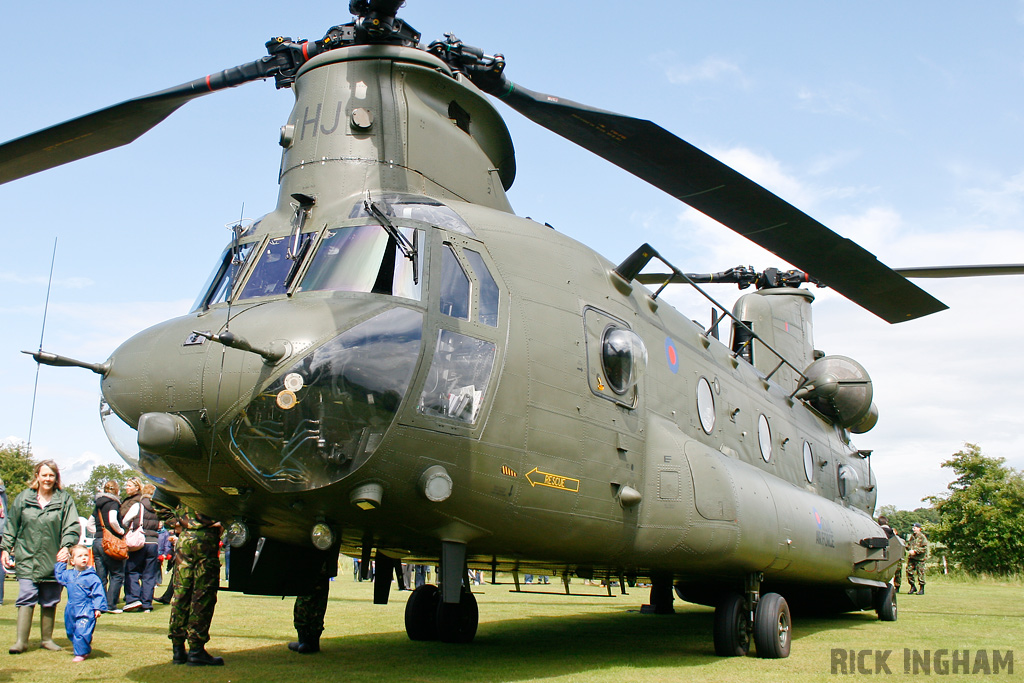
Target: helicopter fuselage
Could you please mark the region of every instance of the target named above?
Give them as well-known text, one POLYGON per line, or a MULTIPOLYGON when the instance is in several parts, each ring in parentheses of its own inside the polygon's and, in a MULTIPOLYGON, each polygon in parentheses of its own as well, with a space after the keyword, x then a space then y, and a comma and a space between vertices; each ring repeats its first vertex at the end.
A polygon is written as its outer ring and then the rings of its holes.
MULTIPOLYGON (((137 431, 139 451, 125 454, 162 488, 223 521, 239 520, 261 536, 297 546, 307 545, 314 521, 330 525, 343 551, 355 554, 368 543, 394 557, 437 559, 441 542, 463 544, 471 566, 542 568, 585 576, 670 575, 693 585, 763 573, 767 582, 848 586, 853 579, 880 586, 891 577, 899 553, 863 540, 885 536, 871 518, 876 492, 868 461, 850 445, 848 431, 793 394, 793 376, 772 378, 646 289, 615 274, 613 263, 549 227, 513 215, 504 193, 515 175, 511 142, 498 114, 480 92, 423 51, 389 46, 357 46, 319 55, 302 68, 295 83, 296 106, 282 133, 281 200, 276 210, 235 236, 191 313, 140 333, 112 354, 102 385, 108 415, 137 431)), ((770 322, 793 330, 810 355, 809 320, 781 319, 770 322)))

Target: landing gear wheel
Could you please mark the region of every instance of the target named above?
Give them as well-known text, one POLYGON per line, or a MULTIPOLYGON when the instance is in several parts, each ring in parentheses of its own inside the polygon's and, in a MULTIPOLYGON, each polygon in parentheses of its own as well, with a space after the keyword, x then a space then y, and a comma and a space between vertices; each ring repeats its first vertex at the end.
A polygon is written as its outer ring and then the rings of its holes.
POLYGON ((441 641, 449 643, 469 643, 474 639, 478 625, 478 607, 475 597, 469 590, 464 590, 461 595, 461 601, 457 604, 447 604, 439 599, 436 612, 436 628, 437 636, 441 641))
POLYGON ((438 639, 437 617, 440 594, 437 585, 425 584, 416 588, 408 599, 405 611, 405 625, 407 634, 410 639, 416 641, 429 641, 438 639))
POLYGON ((754 623, 754 639, 758 656, 762 658, 787 658, 790 652, 791 634, 791 618, 788 604, 782 596, 776 593, 768 593, 761 596, 756 609, 754 623))
POLYGON ((746 627, 746 617, 744 611, 744 598, 738 594, 730 593, 724 597, 715 609, 714 620, 714 643, 716 655, 725 657, 740 656, 746 656, 749 651, 750 642, 746 627))
POLYGON ((896 621, 898 616, 896 592, 895 587, 888 583, 885 588, 877 589, 874 594, 874 607, 880 621, 896 621))

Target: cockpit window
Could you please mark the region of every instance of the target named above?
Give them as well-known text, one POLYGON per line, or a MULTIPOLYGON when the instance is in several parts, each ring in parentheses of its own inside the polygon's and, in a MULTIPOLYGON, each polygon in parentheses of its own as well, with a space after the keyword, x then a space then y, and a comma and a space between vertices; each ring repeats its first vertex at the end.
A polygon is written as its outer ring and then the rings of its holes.
MULTIPOLYGON (((392 218, 402 218, 420 221, 469 236, 476 236, 468 224, 451 208, 436 200, 424 196, 414 195, 386 194, 381 198, 373 198, 379 205, 383 205, 385 214, 392 218)), ((368 217, 364 204, 360 202, 352 210, 350 218, 368 217)))
POLYGON ((442 264, 440 303, 440 311, 445 315, 464 320, 469 320, 470 306, 470 281, 453 251, 451 246, 446 244, 443 251, 442 264))
POLYGON ((394 419, 411 383, 421 348, 423 315, 416 310, 395 307, 346 331, 299 360, 262 391, 231 421, 226 434, 231 454, 268 490, 280 492, 313 490, 335 483, 363 463, 377 448, 394 419))
POLYGON ((495 344, 447 330, 439 330, 432 362, 417 408, 418 412, 425 415, 442 417, 471 424, 476 422, 488 384, 495 356, 495 344))
POLYGON ((469 249, 464 249, 463 254, 467 259, 477 279, 479 287, 479 322, 497 328, 498 317, 499 289, 480 253, 469 249))
POLYGON ((307 231, 300 236, 293 258, 288 257, 296 243, 291 236, 270 239, 262 252, 238 299, 243 300, 258 297, 278 295, 286 293, 290 283, 314 234, 307 231))
POLYGON ((229 246, 221 255, 216 265, 190 310, 193 311, 226 301, 254 247, 255 242, 248 242, 233 246, 229 246))
MULTIPOLYGON (((404 255, 396 243, 380 225, 368 225, 329 230, 325 234, 297 291, 340 291, 381 293, 418 300, 421 295, 421 279, 414 278, 413 264, 404 255)), ((416 229, 398 226, 399 231, 414 245, 422 243, 416 229)), ((418 260, 417 272, 422 272, 422 250, 418 249, 414 257, 418 260)))

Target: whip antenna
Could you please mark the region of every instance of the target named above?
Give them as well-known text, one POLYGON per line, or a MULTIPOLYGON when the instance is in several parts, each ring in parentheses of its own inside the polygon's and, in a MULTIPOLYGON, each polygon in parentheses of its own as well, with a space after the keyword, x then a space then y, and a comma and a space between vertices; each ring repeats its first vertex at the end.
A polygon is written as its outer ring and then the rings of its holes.
MULTIPOLYGON (((55 237, 52 255, 44 308, 38 352, 42 352, 49 301, 51 290, 57 244, 57 237, 55 237)), ((28 430, 27 445, 31 450, 32 435, 34 419, 34 413, 37 395, 39 375, 41 363, 37 362, 37 366, 33 391, 33 395, 30 412, 30 422, 28 430)))

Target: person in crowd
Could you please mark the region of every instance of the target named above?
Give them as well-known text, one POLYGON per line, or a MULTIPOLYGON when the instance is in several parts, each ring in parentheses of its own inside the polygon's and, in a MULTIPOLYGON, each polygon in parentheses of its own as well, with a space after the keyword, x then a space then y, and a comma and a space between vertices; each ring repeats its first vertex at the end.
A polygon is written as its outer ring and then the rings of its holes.
POLYGON ((913 523, 913 531, 908 545, 907 578, 910 588, 909 594, 923 595, 925 591, 925 565, 930 553, 930 543, 923 531, 920 523, 913 523))
POLYGON ((6 569, 16 571, 19 587, 16 641, 9 649, 10 654, 22 654, 27 648, 35 606, 40 605, 41 647, 50 650, 63 649, 52 640, 56 609, 61 597, 61 588, 54 573, 54 560, 66 562, 70 557, 68 549, 79 541, 80 529, 76 506, 71 496, 62 489, 59 468, 53 460, 43 460, 35 466, 29 487, 20 493, 11 504, 0 546, 0 561, 6 569))
POLYGON ((125 612, 137 611, 152 612, 153 593, 159 577, 158 542, 160 523, 153 506, 152 497, 156 487, 148 483, 142 487, 140 496, 128 509, 123 518, 126 529, 140 529, 145 535, 145 542, 141 549, 130 551, 126 567, 125 612))
POLYGON ((166 537, 165 545, 158 547, 158 551, 164 559, 165 565, 164 569, 169 573, 169 578, 166 584, 166 588, 161 596, 153 599, 163 604, 170 604, 171 598, 173 594, 173 590, 176 571, 174 560, 174 554, 177 540, 181 532, 181 525, 175 520, 169 520, 164 523, 171 527, 166 537))
MULTIPOLYGON (((0 537, 1 539, 6 522, 6 517, 8 505, 8 498, 5 485, 2 478, 0 478, 0 537)), ((2 562, 0 562, 0 606, 2 606, 4 601, 4 587, 6 572, 2 562)))
POLYGON ((56 562, 54 570, 57 581, 68 589, 68 600, 64 615, 65 631, 73 646, 73 662, 83 662, 91 652, 91 644, 97 620, 101 614, 107 607, 105 593, 101 581, 90 563, 90 551, 86 545, 76 545, 70 551, 70 566, 64 562, 56 562))
POLYGON ((311 594, 296 597, 293 609, 293 624, 299 640, 288 643, 288 649, 302 654, 314 654, 320 652, 320 637, 324 629, 324 621, 329 599, 330 581, 337 576, 339 555, 337 547, 324 552, 317 581, 313 584, 311 594))
POLYGON ((184 505, 179 505, 173 514, 181 525, 182 531, 175 546, 175 564, 168 636, 172 643, 172 663, 194 666, 224 665, 223 658, 210 655, 205 649, 216 604, 220 577, 219 543, 222 527, 220 523, 184 505))
POLYGON ((123 538, 125 532, 120 514, 119 484, 113 480, 108 480, 103 487, 103 491, 95 496, 94 517, 98 535, 93 544, 93 552, 96 572, 105 589, 107 610, 116 613, 122 612, 116 606, 120 598, 125 569, 125 560, 110 556, 103 551, 102 538, 104 528, 118 538, 123 538))

